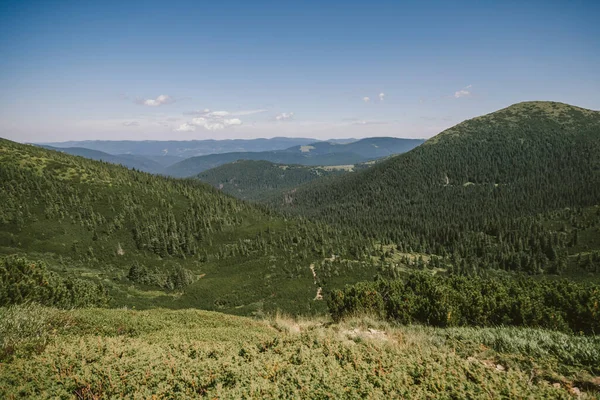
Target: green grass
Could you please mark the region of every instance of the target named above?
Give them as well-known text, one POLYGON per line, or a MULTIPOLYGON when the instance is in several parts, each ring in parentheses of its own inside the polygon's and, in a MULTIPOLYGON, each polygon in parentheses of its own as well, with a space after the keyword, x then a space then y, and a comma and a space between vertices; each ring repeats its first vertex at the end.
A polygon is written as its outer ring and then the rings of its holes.
POLYGON ((0 368, 0 397, 5 399, 20 398, 195 398, 202 396, 213 398, 479 398, 570 398, 574 386, 583 393, 583 398, 597 398, 600 339, 596 337, 578 337, 544 331, 500 328, 488 329, 436 329, 417 326, 397 327, 368 318, 353 319, 334 324, 326 320, 295 320, 279 316, 264 320, 255 320, 212 312, 192 310, 171 311, 159 309, 145 311, 93 309, 62 311, 30 305, 0 310, 0 336, 3 358, 0 368), (17 333, 15 327, 26 327, 17 333))

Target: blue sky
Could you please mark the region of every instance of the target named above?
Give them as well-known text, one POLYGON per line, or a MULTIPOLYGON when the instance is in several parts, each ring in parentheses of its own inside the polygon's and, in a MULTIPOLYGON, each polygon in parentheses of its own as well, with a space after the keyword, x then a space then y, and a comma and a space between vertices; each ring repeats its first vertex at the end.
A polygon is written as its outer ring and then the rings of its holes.
POLYGON ((362 1, 296 2, 272 1, 142 1, 59 1, 4 1, 0 6, 0 136, 14 140, 44 142, 77 139, 188 139, 293 136, 327 138, 380 136, 429 137, 465 119, 527 100, 554 100, 598 110, 600 106, 600 2, 587 1, 455 1, 362 1))

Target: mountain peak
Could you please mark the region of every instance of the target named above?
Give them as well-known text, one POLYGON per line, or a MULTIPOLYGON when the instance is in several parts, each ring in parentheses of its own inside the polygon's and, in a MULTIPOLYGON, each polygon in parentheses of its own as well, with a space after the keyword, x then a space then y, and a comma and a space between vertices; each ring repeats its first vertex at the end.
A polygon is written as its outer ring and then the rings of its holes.
POLYGON ((571 132, 582 124, 589 126, 590 123, 600 126, 600 111, 596 111, 558 102, 546 101, 526 101, 517 103, 497 111, 464 121, 444 131, 428 140, 425 144, 435 144, 447 139, 466 136, 483 138, 491 133, 509 136, 508 132, 523 129, 529 126, 543 124, 548 127, 551 125, 564 127, 564 132, 571 132))

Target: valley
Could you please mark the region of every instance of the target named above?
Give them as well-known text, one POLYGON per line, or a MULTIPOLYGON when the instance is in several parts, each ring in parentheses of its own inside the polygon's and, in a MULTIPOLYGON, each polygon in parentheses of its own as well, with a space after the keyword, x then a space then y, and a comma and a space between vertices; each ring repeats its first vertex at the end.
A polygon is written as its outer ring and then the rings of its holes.
MULTIPOLYGON (((0 238, 2 301, 6 324, 16 324, 32 312, 53 316, 37 328, 47 338, 39 348, 35 333, 12 344, 10 325, 1 325, 4 356, 12 372, 0 373, 0 382, 15 373, 29 374, 38 355, 72 351, 71 334, 87 343, 92 337, 116 338, 111 351, 130 351, 122 340, 140 335, 136 346, 149 347, 148 340, 161 340, 156 354, 164 354, 166 344, 186 346, 180 337, 191 334, 212 335, 203 324, 209 322, 232 333, 241 354, 262 354, 260 342, 285 343, 284 352, 315 339, 360 358, 376 350, 414 359, 416 365, 429 357, 410 353, 406 341, 423 347, 459 345, 459 357, 444 346, 445 364, 451 359, 455 369, 442 369, 437 380, 450 371, 461 376, 475 364, 480 378, 503 371, 487 390, 505 394, 507 381, 522 383, 525 376, 535 376, 533 385, 518 388, 536 395, 569 396, 574 389, 596 394, 597 332, 600 327, 600 164, 600 113, 558 103, 522 103, 457 125, 407 152, 362 163, 335 167, 280 164, 257 160, 235 161, 201 173, 190 179, 177 179, 95 160, 96 151, 81 149, 77 154, 0 140, 0 238), (516 346, 506 335, 522 336, 534 346, 552 346, 560 331, 561 339, 584 347, 588 358, 556 364, 557 353, 535 352, 516 346), (191 313, 200 313, 200 326, 173 326, 180 336, 165 340, 155 321, 178 320, 191 313), (491 336, 508 343, 479 353, 475 347, 490 345, 491 336), (552 364, 550 374, 538 374, 535 370, 552 364), (113 337, 111 323, 124 327, 113 337), (534 364, 517 361, 529 353, 534 364), (249 324, 254 328, 242 334, 241 326, 249 324), (251 319, 233 319, 225 313, 251 319)), ((195 390, 227 397, 259 392, 274 396, 289 390, 268 378, 255 389, 234 382, 256 378, 255 372, 234 369, 227 385, 221 372, 214 382, 185 381, 185 393, 195 390)), ((65 380, 68 393, 122 394, 126 386, 103 387, 85 369, 65 380)), ((319 364, 348 375, 345 364, 315 355, 297 362, 317 372, 319 364)), ((147 354, 129 359, 127 369, 158 368, 147 354)), ((260 363, 281 362, 296 377, 294 362, 271 354, 260 363)), ((461 385, 443 388, 460 396, 477 393, 478 388, 461 385)), ((326 393, 339 393, 347 384, 325 381, 326 393)), ((399 388, 382 381, 378 390, 391 396, 399 388)), ((136 387, 158 392, 156 382, 135 382, 136 387)), ((403 390, 424 390, 420 380, 411 380, 403 390)), ((353 143, 310 150, 328 157, 329 148, 353 143)), ((98 350, 90 342, 84 346, 92 358, 98 350)), ((174 384, 177 379, 169 373, 163 377, 174 384)), ((405 365, 391 374, 406 374, 405 365)), ((209 352, 204 344, 194 351, 209 352)), ((47 375, 49 364, 38 372, 47 375)), ((41 385, 34 390, 54 390, 41 385)))

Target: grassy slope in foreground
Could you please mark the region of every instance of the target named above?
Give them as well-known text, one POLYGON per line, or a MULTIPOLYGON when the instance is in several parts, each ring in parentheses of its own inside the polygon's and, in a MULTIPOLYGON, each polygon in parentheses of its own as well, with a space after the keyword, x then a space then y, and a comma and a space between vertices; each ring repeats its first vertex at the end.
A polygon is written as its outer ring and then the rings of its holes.
MULTIPOLYGON (((324 302, 314 300, 317 289, 309 265, 333 254, 345 254, 351 246, 347 238, 326 226, 295 219, 284 219, 267 211, 231 198, 200 182, 175 180, 129 170, 125 168, 0 139, 0 255, 20 254, 32 261, 43 260, 54 271, 66 277, 83 278, 104 284, 114 298, 114 306, 185 308, 193 307, 245 314, 280 309, 293 313, 310 313, 325 310, 324 302)), ((341 271, 337 284, 341 285, 372 276, 373 268, 356 269, 352 272, 341 271)))
POLYGON ((364 318, 332 324, 309 320, 297 322, 277 317, 267 322, 202 311, 168 311, 159 309, 143 311, 88 309, 65 311, 28 306, 0 310, 0 331, 4 360, 0 365, 0 397, 79 398, 135 397, 140 398, 196 398, 203 395, 212 398, 367 398, 570 398, 580 392, 580 398, 595 398, 598 394, 600 355, 598 337, 578 337, 540 330, 503 328, 483 329, 460 328, 436 329, 416 326, 394 327, 364 318), (18 325, 22 327, 18 335, 13 328, 18 325))

